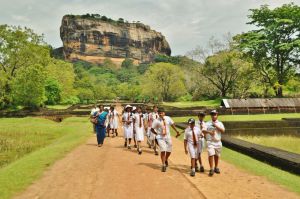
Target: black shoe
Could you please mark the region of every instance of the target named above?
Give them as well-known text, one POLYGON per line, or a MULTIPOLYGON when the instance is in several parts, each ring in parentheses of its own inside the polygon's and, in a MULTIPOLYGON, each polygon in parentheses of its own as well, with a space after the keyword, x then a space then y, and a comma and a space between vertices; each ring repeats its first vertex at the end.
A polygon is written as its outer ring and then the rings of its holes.
POLYGON ((195 172, 199 172, 199 167, 197 165, 195 168, 195 172))
POLYGON ((168 166, 168 161, 166 159, 165 164, 167 168, 168 166))
POLYGON ((213 176, 214 174, 214 170, 212 169, 210 169, 209 174, 209 176, 213 176))
POLYGON ((215 173, 220 174, 220 172, 219 168, 215 168, 214 171, 215 173))
POLYGON ((158 154, 158 152, 156 150, 155 153, 156 157, 158 154))
POLYGON ((134 148, 137 148, 137 145, 134 145, 134 148))
POLYGON ((142 150, 139 150, 138 153, 140 156, 142 154, 142 150))
POLYGON ((190 174, 190 176, 194 177, 195 175, 195 171, 191 171, 190 174))
POLYGON ((128 149, 131 149, 131 147, 132 146, 128 145, 128 149))
POLYGON ((127 142, 125 142, 124 145, 125 149, 127 146, 127 142))
POLYGON ((204 173, 202 172, 204 172, 204 167, 202 166, 200 166, 200 172, 204 173))
POLYGON ((161 170, 162 172, 166 172, 166 167, 167 166, 163 165, 161 170))

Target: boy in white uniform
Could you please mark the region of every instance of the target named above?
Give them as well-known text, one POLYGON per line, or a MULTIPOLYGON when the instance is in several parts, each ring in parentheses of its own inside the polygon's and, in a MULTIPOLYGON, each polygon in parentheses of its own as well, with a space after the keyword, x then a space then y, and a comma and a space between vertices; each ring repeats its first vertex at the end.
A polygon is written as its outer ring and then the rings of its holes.
MULTIPOLYGON (((196 126, 200 129, 201 133, 199 135, 198 140, 199 138, 198 151, 198 158, 200 166, 200 172, 204 172, 204 168, 202 163, 201 154, 203 152, 205 140, 204 137, 204 133, 203 135, 202 130, 206 130, 207 129, 206 124, 204 120, 204 119, 206 115, 204 112, 200 112, 198 115, 198 120, 196 122, 196 126)), ((198 169, 197 166, 197 161, 196 164, 196 170, 198 169)))
POLYGON ((210 114, 212 120, 206 123, 207 129, 202 131, 205 135, 207 142, 207 147, 209 159, 209 163, 210 167, 209 176, 213 176, 214 173, 220 174, 220 171, 218 167, 218 163, 221 152, 222 146, 221 138, 221 134, 225 132, 225 128, 222 122, 218 121, 218 113, 216 110, 212 110, 210 114), (213 167, 213 162, 215 165, 214 170, 213 167))
POLYGON ((156 135, 156 139, 160 148, 162 165, 162 172, 166 172, 166 169, 168 165, 168 159, 172 151, 172 143, 170 131, 170 125, 175 130, 177 134, 176 136, 180 135, 179 131, 176 129, 175 124, 172 119, 168 116, 165 116, 165 113, 162 107, 158 110, 159 118, 154 120, 152 124, 151 132, 155 134, 156 135))
POLYGON ((119 114, 115 109, 114 107, 111 107, 111 110, 109 114, 110 128, 113 132, 112 132, 113 134, 113 138, 115 134, 117 137, 118 135, 118 131, 117 133, 119 118, 119 114))
POLYGON ((201 133, 199 128, 195 126, 195 120, 192 118, 191 117, 188 121, 189 126, 185 129, 184 138, 184 147, 185 153, 190 155, 191 159, 191 162, 192 166, 190 175, 193 177, 194 175, 195 177, 195 171, 196 161, 198 157, 198 148, 199 142, 198 144, 199 138, 201 133))
POLYGON ((131 149, 131 145, 130 147, 132 136, 133 138, 133 123, 131 111, 132 106, 128 105, 125 106, 125 111, 122 117, 122 118, 124 133, 125 142, 124 147, 128 147, 128 149, 131 149))
POLYGON ((133 119, 135 131, 135 139, 137 142, 137 150, 139 155, 143 154, 142 153, 141 144, 142 141, 144 141, 144 130, 145 128, 144 123, 144 119, 141 107, 138 107, 135 114, 133 115, 133 119))

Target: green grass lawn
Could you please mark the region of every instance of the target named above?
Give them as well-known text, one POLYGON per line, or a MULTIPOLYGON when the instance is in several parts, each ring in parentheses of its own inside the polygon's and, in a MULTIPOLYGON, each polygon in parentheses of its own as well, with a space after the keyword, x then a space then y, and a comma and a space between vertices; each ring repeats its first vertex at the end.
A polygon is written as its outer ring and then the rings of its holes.
POLYGON ((260 136, 244 136, 240 135, 238 136, 234 136, 234 137, 253 143, 265 146, 278 148, 284 150, 300 154, 300 136, 284 135, 268 136, 264 135, 260 136))
POLYGON ((71 106, 73 105, 47 105, 48 110, 49 109, 53 109, 57 110, 66 109, 70 107, 71 106))
MULTIPOLYGON (((237 152, 232 150, 225 147, 224 148, 223 146, 222 151, 221 159, 229 163, 234 165, 239 168, 247 172, 249 172, 255 175, 262 176, 266 177, 270 181, 280 185, 282 185, 288 189, 289 190, 295 192, 300 195, 300 176, 298 176, 271 166, 267 164, 260 161, 254 159, 246 155, 237 152)), ((172 128, 171 132, 174 137, 175 133, 172 128)), ((183 141, 183 135, 181 135, 179 139, 183 141)), ((222 165, 219 166, 222 168, 222 165)), ((189 164, 188 161, 187 164, 189 164)))
POLYGON ((199 106, 212 107, 216 107, 220 106, 221 100, 219 99, 215 99, 217 100, 211 100, 195 101, 179 102, 163 102, 163 105, 167 106, 171 106, 180 108, 195 107, 199 106))
POLYGON ((1 142, 0 149, 0 154, 2 167, 0 169, 0 193, 1 199, 11 198, 15 194, 23 190, 35 180, 40 177, 45 169, 51 165, 58 159, 63 157, 68 152, 76 146, 82 143, 90 136, 92 131, 90 123, 85 118, 73 117, 65 119, 63 122, 59 123, 44 119, 27 117, 29 118, 20 118, 0 119, 0 138, 1 142))
MULTIPOLYGON (((220 121, 261 121, 276 120, 280 120, 283 118, 300 118, 300 113, 284 113, 280 114, 266 114, 248 115, 220 115, 219 118, 220 121)), ((172 119, 176 122, 185 122, 191 117, 196 119, 197 117, 193 115, 194 116, 180 117, 172 117, 172 119)), ((211 116, 207 115, 205 120, 210 120, 210 117, 211 116)))

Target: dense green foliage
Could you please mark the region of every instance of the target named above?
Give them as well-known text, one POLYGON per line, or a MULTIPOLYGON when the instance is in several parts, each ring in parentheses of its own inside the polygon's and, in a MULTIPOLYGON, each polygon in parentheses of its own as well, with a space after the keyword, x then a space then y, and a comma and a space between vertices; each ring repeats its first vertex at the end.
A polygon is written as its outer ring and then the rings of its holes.
POLYGON ((276 96, 283 97, 283 88, 294 74, 297 66, 299 65, 300 59, 300 25, 299 27, 300 19, 300 7, 293 4, 287 4, 272 10, 267 6, 263 6, 258 9, 251 9, 251 13, 249 16, 250 21, 249 24, 257 26, 257 29, 236 36, 235 39, 238 43, 238 47, 250 57, 253 61, 255 69, 261 74, 261 82, 274 89, 276 96))

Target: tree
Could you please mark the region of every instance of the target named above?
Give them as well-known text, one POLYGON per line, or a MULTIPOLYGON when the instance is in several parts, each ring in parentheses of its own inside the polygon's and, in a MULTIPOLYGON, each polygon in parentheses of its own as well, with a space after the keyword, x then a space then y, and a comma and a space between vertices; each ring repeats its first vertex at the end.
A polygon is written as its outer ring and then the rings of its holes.
POLYGON ((61 60, 52 59, 50 63, 48 64, 46 68, 48 77, 57 81, 60 86, 60 97, 61 101, 67 101, 68 98, 75 95, 75 91, 74 87, 75 77, 74 69, 72 64, 61 60))
POLYGON ((248 16, 250 20, 249 24, 257 26, 257 29, 236 36, 235 40, 238 44, 239 49, 240 49, 253 59, 254 67, 259 71, 262 76, 262 82, 267 83, 274 89, 276 96, 281 97, 283 96, 283 87, 288 81, 290 76, 293 74, 296 67, 300 62, 300 7, 293 4, 286 4, 281 7, 276 8, 272 10, 266 5, 262 6, 258 9, 251 9, 252 13, 248 16))
MULTIPOLYGON (((202 73, 209 81, 212 84, 219 90, 222 97, 226 97, 228 94, 228 92, 233 90, 234 89, 239 77, 243 79, 242 74, 241 72, 244 67, 248 67, 249 63, 245 62, 242 58, 240 53, 236 51, 222 51, 218 53, 207 58, 203 68, 202 73)), ((250 74, 245 74, 248 75, 250 74)))
POLYGON ((46 78, 45 89, 45 95, 47 99, 46 104, 51 105, 58 104, 60 102, 61 98, 61 86, 57 80, 55 79, 48 78, 47 80, 46 78))
POLYGON ((124 60, 121 65, 122 68, 130 69, 134 68, 134 63, 133 59, 128 58, 124 59, 124 60))
POLYGON ((43 36, 36 35, 31 29, 25 28, 23 29, 19 27, 3 25, 0 25, 0 72, 4 75, 0 78, 4 79, 5 85, 0 89, 3 89, 1 98, 3 106, 9 106, 12 102, 11 89, 13 80, 21 69, 35 65, 35 64, 43 66, 43 67, 47 65, 51 59, 50 56, 49 46, 44 43, 43 36))
POLYGON ((186 93, 186 88, 184 82, 184 75, 181 69, 177 66, 169 63, 165 63, 161 62, 162 63, 156 63, 150 66, 149 70, 146 73, 143 80, 143 84, 144 88, 143 90, 144 94, 150 96, 154 97, 158 97, 163 100, 171 100, 177 97, 186 93))
POLYGON ((13 81, 12 87, 13 93, 13 98, 15 103, 21 105, 26 106, 24 107, 36 108, 40 106, 46 101, 45 92, 45 82, 46 74, 44 70, 43 66, 36 64, 35 65, 29 66, 25 68, 21 68, 16 77, 13 81))

